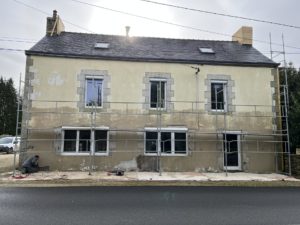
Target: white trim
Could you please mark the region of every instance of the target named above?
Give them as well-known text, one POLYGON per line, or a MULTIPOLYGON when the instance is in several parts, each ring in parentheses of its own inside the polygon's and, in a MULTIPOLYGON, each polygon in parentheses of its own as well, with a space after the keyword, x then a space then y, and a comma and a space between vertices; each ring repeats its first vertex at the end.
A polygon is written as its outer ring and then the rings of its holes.
POLYGON ((99 109, 103 108, 103 86, 104 80, 103 76, 99 75, 85 75, 85 81, 84 79, 85 85, 84 107, 87 108, 95 108, 99 109), (101 80, 101 106, 88 106, 86 105, 87 101, 87 79, 100 80, 101 80))
MULTIPOLYGON (((61 126, 63 127, 60 129, 65 130, 67 129, 68 130, 91 130, 91 127, 80 127, 66 126, 61 126)), ((99 127, 95 127, 92 129, 97 130, 109 130, 109 127, 105 126, 101 126, 99 127)))
POLYGON ((226 84, 229 82, 227 80, 217 79, 211 79, 211 83, 219 83, 226 84))
POLYGON ((85 74, 85 79, 99 79, 103 80, 103 75, 99 75, 85 74))
POLYGON ((97 49, 108 49, 110 47, 110 43, 104 42, 97 42, 94 44, 94 48, 97 49))
POLYGON ((241 130, 231 130, 233 131, 229 130, 225 130, 221 132, 224 134, 236 134, 239 135, 246 134, 248 133, 241 130))
MULTIPOLYGON (((224 160, 223 161, 223 169, 226 170, 226 169, 229 170, 242 170, 241 153, 241 141, 240 141, 241 139, 242 131, 224 131, 223 134, 230 134, 237 135, 237 140, 238 156, 238 166, 227 166, 226 168, 224 160)), ((226 152, 223 152, 223 156, 225 153, 226 152)), ((223 140, 224 142, 224 139, 223 140)))
POLYGON ((188 128, 184 127, 164 127, 160 128, 154 127, 145 127, 145 129, 144 127, 145 131, 160 131, 158 130, 165 131, 175 131, 173 132, 180 131, 188 131, 188 128))
MULTIPOLYGON (((214 84, 223 84, 223 99, 224 109, 212 109, 212 108, 211 106, 211 111, 214 112, 226 112, 228 111, 227 100, 227 89, 228 81, 226 80, 211 80, 210 83, 211 88, 210 86, 211 89, 213 83, 214 84)), ((213 102, 212 104, 212 95, 211 96, 211 100, 210 98, 211 103, 210 103, 212 107, 213 102)), ((215 103, 217 108, 218 108, 217 102, 215 103)), ((215 96, 216 98, 217 100, 217 96, 215 96)), ((212 89, 211 92, 212 93, 212 89)))
POLYGON ((215 53, 213 49, 210 47, 198 47, 199 51, 202 53, 210 54, 214 54, 215 53))
MULTIPOLYGON (((109 131, 107 128, 107 132, 106 141, 107 139, 106 144, 106 152, 96 152, 95 149, 95 144, 94 147, 93 151, 94 155, 102 156, 100 155, 107 156, 109 155, 109 141, 110 143, 109 135, 109 131)), ((93 137, 95 141, 95 132, 93 132, 93 137)), ((97 130, 106 130, 104 129, 94 129, 97 130)))
POLYGON ((145 128, 144 137, 144 155, 149 156, 159 156, 157 155, 164 156, 188 156, 188 132, 187 134, 188 128, 178 127, 157 128, 147 127, 145 128), (157 132, 158 138, 159 141, 160 139, 158 131, 164 132, 168 132, 171 133, 171 153, 165 153, 161 152, 160 142, 159 145, 158 144, 157 149, 158 151, 154 153, 147 153, 146 150, 146 132, 157 132), (186 146, 185 153, 175 153, 175 133, 183 133, 187 136, 185 136, 186 146))
POLYGON ((153 77, 155 78, 149 78, 149 81, 160 81, 167 82, 167 79, 165 78, 157 78, 153 77))
POLYGON ((91 154, 97 156, 108 156, 109 154, 109 127, 94 127, 92 131, 90 127, 72 127, 64 126, 63 128, 62 126, 61 145, 61 149, 60 153, 61 155, 70 156, 88 156, 91 154), (95 135, 95 131, 96 131, 99 130, 107 131, 106 142, 106 152, 95 152, 95 145, 93 139, 94 141, 95 135), (75 151, 71 152, 64 152, 65 132, 65 130, 75 130, 76 132, 76 147, 75 151), (80 130, 87 130, 91 131, 90 136, 90 150, 86 152, 79 152, 79 135, 80 130), (93 143, 93 147, 92 145, 93 143))
MULTIPOLYGON (((167 79, 163 78, 150 78, 149 81, 150 86, 149 91, 149 105, 151 110, 159 109, 164 110, 166 110, 167 98, 166 100, 167 89, 166 91, 167 87, 167 79), (164 107, 151 107, 151 81, 162 82, 163 82, 164 86, 164 107)), ((159 102, 155 103, 158 104, 158 103, 159 102)), ((157 97, 158 99, 158 96, 157 97)))

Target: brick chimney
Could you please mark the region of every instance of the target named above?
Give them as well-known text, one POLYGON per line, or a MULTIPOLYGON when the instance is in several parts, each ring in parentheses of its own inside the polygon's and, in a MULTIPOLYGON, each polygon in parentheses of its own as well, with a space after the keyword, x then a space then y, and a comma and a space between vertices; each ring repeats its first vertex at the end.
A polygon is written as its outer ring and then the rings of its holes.
POLYGON ((62 21, 58 15, 56 10, 53 10, 53 16, 51 17, 47 17, 46 35, 49 36, 53 36, 58 35, 62 32, 64 31, 64 25, 62 21))
POLYGON ((253 28, 248 26, 243 26, 235 33, 234 33, 232 37, 232 41, 236 41, 241 44, 244 45, 248 45, 252 46, 253 42, 253 28))

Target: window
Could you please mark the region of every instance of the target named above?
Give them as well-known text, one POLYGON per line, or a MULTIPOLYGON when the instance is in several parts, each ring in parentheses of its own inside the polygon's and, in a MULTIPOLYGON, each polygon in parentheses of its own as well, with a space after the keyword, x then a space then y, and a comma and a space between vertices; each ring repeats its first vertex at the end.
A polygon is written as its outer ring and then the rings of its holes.
POLYGON ((77 131, 75 130, 65 130, 64 133, 64 149, 63 147, 64 152, 74 152, 76 151, 76 147, 77 131))
POLYGON ((108 133, 108 132, 104 130, 95 130, 95 152, 100 153, 105 153, 107 151, 107 147, 108 143, 107 144, 108 136, 107 137, 108 133))
POLYGON ((146 153, 157 153, 157 143, 158 133, 156 132, 146 132, 145 136, 145 140, 146 144, 145 142, 146 153))
POLYGON ((110 45, 109 43, 100 42, 96 42, 98 43, 95 43, 94 47, 97 49, 108 49, 110 45))
POLYGON ((150 80, 150 108, 152 109, 161 108, 165 108, 166 92, 166 80, 154 79, 152 80, 150 80))
POLYGON ((92 131, 88 128, 84 129, 83 128, 81 129, 63 129, 63 133, 62 150, 63 153, 80 154, 90 154, 91 149, 92 149, 92 153, 99 154, 103 153, 106 154, 108 153, 108 143, 109 145, 108 136, 108 130, 101 130, 97 129, 92 131), (93 142, 94 139, 94 144, 93 142))
POLYGON ((88 152, 90 151, 91 137, 91 131, 89 130, 79 130, 79 152, 88 152))
POLYGON ((225 81, 212 81, 211 84, 211 109, 217 111, 226 111, 226 90, 227 82, 225 81))
POLYGON ((86 77, 85 81, 86 83, 86 87, 85 106, 88 107, 102 107, 102 95, 103 83, 103 79, 101 79, 94 77, 86 77))
POLYGON ((213 49, 209 47, 199 47, 199 51, 202 53, 210 54, 214 54, 215 53, 213 49))
POLYGON ((162 155, 186 155, 187 153, 187 129, 185 128, 182 129, 177 131, 175 130, 171 130, 168 128, 162 128, 161 132, 158 132, 156 128, 146 128, 145 137, 145 154, 150 155, 157 155, 160 151, 162 155), (157 147, 159 136, 160 138, 160 143, 157 147))

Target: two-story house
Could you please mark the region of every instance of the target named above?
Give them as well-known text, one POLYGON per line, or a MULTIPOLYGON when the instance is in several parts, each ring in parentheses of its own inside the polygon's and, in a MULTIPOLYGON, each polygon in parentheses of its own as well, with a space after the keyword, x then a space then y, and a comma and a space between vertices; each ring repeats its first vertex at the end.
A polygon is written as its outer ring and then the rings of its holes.
POLYGON ((27 154, 40 154, 42 165, 49 165, 50 169, 73 170, 92 168, 98 170, 109 170, 115 167, 136 167, 141 170, 184 171, 206 171, 239 170, 257 172, 275 171, 278 167, 277 160, 280 147, 276 141, 276 111, 278 79, 277 70, 278 65, 263 55, 252 46, 252 27, 243 27, 233 35, 233 41, 222 41, 137 37, 131 37, 127 34, 123 36, 65 32, 63 24, 55 10, 52 17, 47 18, 47 35, 26 52, 27 57, 22 138, 22 150, 27 154))

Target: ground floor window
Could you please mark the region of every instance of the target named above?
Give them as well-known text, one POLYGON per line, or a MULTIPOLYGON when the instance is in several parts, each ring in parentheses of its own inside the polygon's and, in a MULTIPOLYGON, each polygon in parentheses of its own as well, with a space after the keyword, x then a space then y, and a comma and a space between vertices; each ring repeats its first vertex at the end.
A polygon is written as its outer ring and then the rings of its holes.
POLYGON ((62 153, 69 153, 82 154, 86 153, 90 154, 90 150, 92 153, 99 154, 106 154, 108 153, 109 139, 108 141, 109 134, 108 130, 99 129, 91 130, 89 129, 91 128, 82 128, 78 129, 74 128, 69 128, 67 129, 63 129, 62 148, 62 153))
POLYGON ((170 130, 170 128, 163 128, 158 130, 157 128, 146 128, 145 135, 145 154, 148 155, 158 155, 156 154, 160 153, 163 155, 186 155, 187 153, 187 129, 183 128, 179 130, 170 130))

